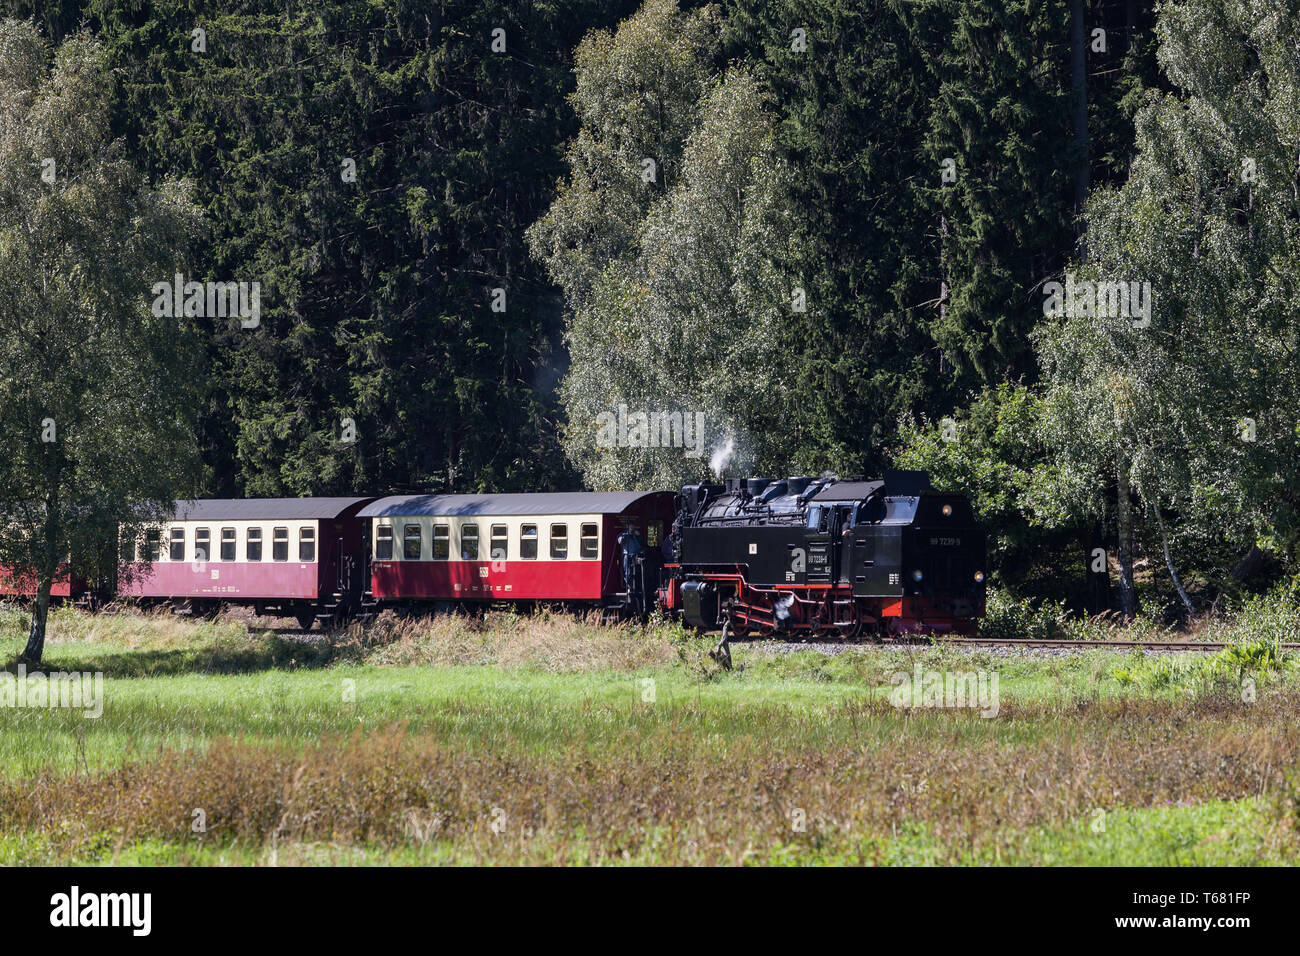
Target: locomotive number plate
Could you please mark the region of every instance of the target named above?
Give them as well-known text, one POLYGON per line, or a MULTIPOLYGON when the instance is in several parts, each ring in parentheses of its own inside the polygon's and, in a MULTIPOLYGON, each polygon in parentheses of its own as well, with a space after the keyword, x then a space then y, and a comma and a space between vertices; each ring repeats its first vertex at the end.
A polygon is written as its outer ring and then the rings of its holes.
POLYGON ((933 537, 929 539, 930 546, 961 546, 961 539, 956 537, 933 537))

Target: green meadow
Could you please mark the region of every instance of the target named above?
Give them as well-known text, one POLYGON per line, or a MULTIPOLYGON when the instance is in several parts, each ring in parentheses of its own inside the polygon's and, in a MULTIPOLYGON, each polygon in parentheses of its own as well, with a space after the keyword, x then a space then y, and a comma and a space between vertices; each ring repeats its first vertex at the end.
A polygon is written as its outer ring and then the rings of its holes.
MULTIPOLYGON (((371 626, 302 641, 240 619, 198 622, 172 615, 59 610, 52 619, 45 669, 103 673, 103 715, 91 720, 74 708, 0 707, 0 862, 236 865, 432 863, 979 864, 1283 864, 1297 861, 1300 794, 1300 676, 1291 655, 1246 634, 1226 652, 1158 655, 1097 650, 1060 655, 935 647, 784 650, 765 644, 733 644, 733 669, 724 671, 708 655, 709 642, 671 625, 611 626, 560 615, 380 619, 371 626), (982 701, 899 696, 917 674, 982 679, 982 701), (996 708, 984 706, 996 676, 996 708)), ((0 612, 0 654, 11 674, 24 637, 25 615, 11 607, 0 612)))

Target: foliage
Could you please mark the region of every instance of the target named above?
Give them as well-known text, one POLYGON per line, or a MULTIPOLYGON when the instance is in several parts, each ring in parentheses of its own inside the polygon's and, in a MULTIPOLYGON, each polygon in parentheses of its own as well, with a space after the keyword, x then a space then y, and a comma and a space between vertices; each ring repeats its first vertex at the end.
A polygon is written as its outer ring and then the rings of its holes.
MULTIPOLYGON (((565 365, 557 294, 528 257, 522 232, 549 204, 572 121, 563 101, 573 87, 572 52, 585 33, 632 10, 632 0, 570 0, 533 4, 463 0, 418 5, 402 0, 253 1, 222 8, 176 0, 125 6, 112 0, 88 0, 47 17, 56 36, 82 17, 99 33, 118 77, 111 121, 140 165, 156 174, 174 171, 190 179, 211 226, 210 238, 185 259, 182 271, 196 279, 257 280, 263 285, 260 326, 210 329, 205 348, 205 406, 198 425, 212 494, 321 494, 395 490, 533 490, 573 483, 557 442, 555 387, 565 365), (192 49, 194 28, 206 30, 206 52, 192 49), (491 50, 496 28, 505 30, 505 51, 491 50), (493 311, 495 289, 504 289, 504 311, 493 311)), ((4 0, 2 7, 25 9, 26 0, 4 0)))
POLYGON ((1072 92, 1062 40, 1069 32, 1069 5, 1003 0, 929 3, 932 14, 951 16, 951 26, 937 33, 927 59, 940 84, 927 120, 924 148, 927 170, 924 193, 938 218, 940 299, 937 314, 930 317, 932 337, 963 383, 989 384, 1035 373, 1029 333, 1039 318, 1036 297, 1026 291, 1058 267, 1073 241, 1071 171, 1078 161, 1069 129, 1072 92), (951 182, 938 175, 945 162, 953 164, 951 182))
POLYGON ((1134 664, 1114 669, 1114 677, 1122 685, 1135 685, 1147 691, 1177 690, 1191 694, 1238 692, 1248 695, 1256 693, 1256 687, 1270 675, 1292 665, 1292 659, 1283 652, 1277 642, 1264 639, 1230 645, 1214 655, 1180 656, 1161 654, 1138 658, 1134 664))
POLYGON ((895 467, 926 470, 936 488, 958 490, 969 495, 974 512, 989 534, 989 556, 993 582, 1018 594, 1051 593, 1055 598, 1072 597, 1061 585, 1059 568, 1073 564, 1083 567, 1079 557, 1079 523, 1048 523, 1038 505, 1042 487, 1046 484, 1047 452, 1040 436, 1040 398, 1029 388, 1006 383, 980 392, 967 407, 937 421, 909 420, 900 425, 900 446, 892 461, 895 467), (1040 569, 1057 568, 1047 580, 1037 581, 1040 569))
POLYGON ((641 245, 642 226, 652 204, 681 181, 686 140, 700 122, 704 98, 716 81, 713 62, 717 56, 719 21, 717 8, 707 7, 686 15, 680 12, 674 0, 650 0, 614 30, 591 30, 574 51, 575 90, 568 99, 581 126, 564 153, 567 173, 550 208, 529 230, 531 248, 574 307, 587 299, 607 266, 636 254, 641 245), (644 164, 648 159, 655 165, 648 172, 644 164))
POLYGON ((572 310, 565 339, 573 362, 561 388, 568 420, 564 436, 566 452, 592 488, 669 487, 708 475, 709 452, 729 443, 735 450, 737 468, 781 467, 787 456, 782 426, 792 398, 779 353, 782 324, 790 313, 795 284, 785 265, 791 240, 790 217, 781 202, 787 173, 773 141, 774 119, 763 95, 746 71, 712 74, 707 54, 718 29, 712 8, 681 15, 673 2, 650 3, 611 37, 596 38, 579 52, 577 106, 583 127, 569 152, 570 177, 551 211, 530 233, 536 254, 545 259, 572 310), (631 415, 676 414, 684 421, 678 436, 655 427, 638 442, 636 432, 615 435, 607 422, 626 408, 631 415), (654 104, 655 123, 645 130, 643 103, 654 104), (680 94, 701 87, 698 101, 680 94), (644 160, 657 163, 643 180, 644 160))
POLYGON ((103 45, 83 34, 68 38, 53 55, 31 23, 0 20, 0 348, 0 442, 7 451, 0 459, 0 562, 37 594, 28 657, 39 661, 52 579, 72 556, 77 575, 90 574, 106 540, 114 552, 119 522, 129 537, 143 519, 168 512, 177 493, 192 493, 197 483, 197 322, 154 313, 152 288, 159 281, 169 284, 179 257, 198 232, 199 216, 186 183, 168 178, 154 188, 128 159, 123 142, 110 133, 111 75, 103 45))
POLYGON ((1111 475, 1132 488, 1155 520, 1168 513, 1171 549, 1181 562, 1190 556, 1220 580, 1252 544, 1289 554, 1294 536, 1297 438, 1293 412, 1300 395, 1295 366, 1300 217, 1294 194, 1294 163, 1300 148, 1300 66, 1294 57, 1300 20, 1295 0, 1238 0, 1225 4, 1188 0, 1161 7, 1159 61, 1177 92, 1150 94, 1137 116, 1136 153, 1129 179, 1120 187, 1096 190, 1088 206, 1087 260, 1078 266, 1079 281, 1149 282, 1155 307, 1149 324, 1082 312, 1044 321, 1038 341, 1048 387, 1044 399, 1044 437, 1053 455, 1055 481, 1040 505, 1048 514, 1101 516, 1111 475))
POLYGON ((990 589, 986 603, 986 613, 979 626, 979 635, 992 639, 1059 639, 1072 636, 1077 620, 1062 603, 1054 603, 1014 597, 1006 590, 990 589))

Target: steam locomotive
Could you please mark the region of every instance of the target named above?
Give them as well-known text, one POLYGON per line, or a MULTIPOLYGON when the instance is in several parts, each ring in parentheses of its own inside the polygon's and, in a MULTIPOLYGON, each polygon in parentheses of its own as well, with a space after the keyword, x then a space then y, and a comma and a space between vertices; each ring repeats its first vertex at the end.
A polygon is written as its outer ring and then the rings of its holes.
POLYGON ((986 538, 965 495, 935 492, 924 472, 893 471, 876 481, 840 480, 832 476, 735 479, 683 487, 671 535, 672 560, 664 562, 656 598, 660 605, 693 626, 732 635, 815 634, 854 638, 867 633, 930 631, 965 633, 973 631, 985 606, 986 538))

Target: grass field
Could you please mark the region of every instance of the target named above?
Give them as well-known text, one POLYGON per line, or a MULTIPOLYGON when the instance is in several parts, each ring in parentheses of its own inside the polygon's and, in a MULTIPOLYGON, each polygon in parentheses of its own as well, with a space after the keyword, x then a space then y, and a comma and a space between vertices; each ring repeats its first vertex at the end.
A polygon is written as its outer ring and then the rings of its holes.
MULTIPOLYGON (((732 645, 736 669, 722 672, 706 655, 708 644, 666 624, 643 629, 597 625, 560 616, 381 620, 371 627, 309 644, 234 620, 198 623, 165 614, 86 614, 64 608, 52 620, 45 665, 51 670, 103 673, 103 716, 89 720, 77 709, 0 707, 0 863, 283 864, 467 863, 1278 864, 1300 860, 1300 678, 1294 661, 1269 644, 1274 632, 1246 622, 1235 635, 1241 645, 1221 654, 1165 655, 1094 651, 1050 657, 945 648, 778 652, 770 646, 732 645), (900 687, 920 675, 954 678, 996 675, 996 706, 901 706, 900 687)), ((9 673, 22 646, 24 616, 13 608, 0 610, 0 657, 9 673)))

